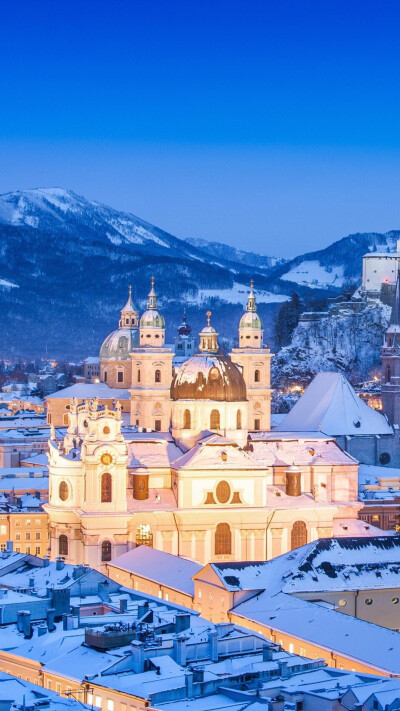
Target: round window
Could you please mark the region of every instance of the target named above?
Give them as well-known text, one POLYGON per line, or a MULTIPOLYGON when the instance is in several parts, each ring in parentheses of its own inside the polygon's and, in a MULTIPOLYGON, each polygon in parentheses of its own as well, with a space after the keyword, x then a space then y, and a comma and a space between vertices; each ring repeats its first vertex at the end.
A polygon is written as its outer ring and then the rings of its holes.
POLYGON ((103 429, 103 433, 107 435, 108 434, 110 434, 110 428, 107 426, 106 425, 103 429))
POLYGON ((347 605, 347 601, 344 599, 340 599, 338 602, 338 606, 341 607, 345 607, 347 605))
POLYGON ((216 495, 218 502, 224 504, 228 502, 231 496, 231 490, 229 485, 227 481, 222 481, 218 483, 216 490, 216 495))
POLYGON ((112 460, 112 456, 108 453, 104 453, 101 458, 101 461, 103 465, 107 465, 111 464, 112 460))
POLYGON ((62 501, 66 501, 68 497, 68 484, 64 481, 62 481, 59 486, 59 497, 62 501))
POLYGON ((386 452, 382 452, 379 458, 380 464, 385 465, 389 464, 391 459, 390 454, 386 452))
POLYGON ((216 367, 212 367, 210 371, 209 376, 210 380, 217 380, 219 377, 219 372, 217 368, 216 367))
POLYGON ((366 598, 365 600, 365 604, 368 605, 372 605, 373 603, 373 599, 371 598, 366 598))
POLYGON ((392 604, 397 604, 399 603, 399 599, 398 597, 394 597, 393 599, 392 597, 392 604))

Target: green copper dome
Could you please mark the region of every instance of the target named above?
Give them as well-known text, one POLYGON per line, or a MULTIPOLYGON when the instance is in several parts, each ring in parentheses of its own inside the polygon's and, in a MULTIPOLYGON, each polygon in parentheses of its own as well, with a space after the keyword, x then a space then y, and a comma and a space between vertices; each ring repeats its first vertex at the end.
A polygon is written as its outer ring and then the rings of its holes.
POLYGON ((163 317, 158 310, 148 309, 142 315, 140 319, 140 327, 143 328, 165 328, 165 321, 163 317))
POLYGON ((262 322, 257 312, 251 311, 246 311, 242 316, 240 320, 239 327, 245 329, 245 328, 256 329, 262 329, 262 322))
POLYGON ((99 356, 100 360, 107 360, 111 359, 124 360, 130 360, 130 353, 132 349, 139 346, 139 333, 138 329, 120 328, 110 334, 104 341, 101 347, 99 356))

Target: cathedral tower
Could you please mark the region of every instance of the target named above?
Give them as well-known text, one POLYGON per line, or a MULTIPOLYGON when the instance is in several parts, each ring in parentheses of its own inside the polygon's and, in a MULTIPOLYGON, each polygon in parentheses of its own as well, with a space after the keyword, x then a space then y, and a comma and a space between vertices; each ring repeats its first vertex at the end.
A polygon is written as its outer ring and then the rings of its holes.
POLYGON ((170 423, 170 386, 172 375, 172 366, 173 352, 171 348, 165 347, 165 323, 164 318, 158 309, 158 301, 154 286, 154 276, 151 280, 151 287, 148 297, 147 309, 140 318, 140 334, 139 345, 131 351, 132 374, 131 385, 131 424, 150 430, 161 431, 168 431, 170 423))
POLYGON ((271 397, 270 378, 270 362, 272 355, 267 347, 263 347, 263 333, 262 322, 257 312, 257 305, 253 290, 253 282, 252 280, 245 313, 241 317, 239 325, 239 347, 232 350, 231 355, 232 362, 241 368, 246 385, 247 393, 247 398, 249 402, 248 430, 270 430, 271 397))
POLYGON ((131 349, 139 344, 139 313, 132 301, 132 290, 130 286, 128 299, 125 305, 121 310, 121 314, 118 329, 114 331, 106 338, 101 347, 99 356, 100 360, 100 379, 112 388, 129 388, 131 381, 131 362, 130 353, 131 349))
POLYGON ((395 300, 392 310, 390 323, 386 332, 384 342, 381 353, 382 365, 382 399, 383 409, 388 418, 390 423, 400 425, 400 268, 397 277, 395 300))
POLYGON ((62 443, 56 443, 53 432, 49 445, 49 503, 44 506, 49 516, 52 559, 61 554, 68 561, 87 564, 101 570, 110 559, 127 551, 127 523, 129 518, 127 508, 127 446, 121 432, 122 417, 119 403, 113 411, 101 406, 96 400, 78 405, 76 401, 70 403, 68 431, 62 443))

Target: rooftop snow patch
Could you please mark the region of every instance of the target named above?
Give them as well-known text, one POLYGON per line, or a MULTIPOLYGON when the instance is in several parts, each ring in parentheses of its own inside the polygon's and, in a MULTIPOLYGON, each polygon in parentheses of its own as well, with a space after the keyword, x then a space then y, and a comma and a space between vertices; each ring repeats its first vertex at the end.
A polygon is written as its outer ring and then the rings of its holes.
POLYGON ((283 431, 302 432, 321 431, 325 434, 332 436, 347 435, 393 435, 392 429, 385 417, 377 411, 371 408, 359 398, 347 380, 342 374, 334 372, 324 372, 317 374, 304 393, 284 419, 277 426, 274 432, 283 431))
POLYGON ((194 593, 194 584, 191 577, 202 569, 201 565, 185 558, 180 557, 145 546, 140 546, 131 550, 112 560, 110 564, 112 566, 174 589, 178 591, 193 595, 194 593))

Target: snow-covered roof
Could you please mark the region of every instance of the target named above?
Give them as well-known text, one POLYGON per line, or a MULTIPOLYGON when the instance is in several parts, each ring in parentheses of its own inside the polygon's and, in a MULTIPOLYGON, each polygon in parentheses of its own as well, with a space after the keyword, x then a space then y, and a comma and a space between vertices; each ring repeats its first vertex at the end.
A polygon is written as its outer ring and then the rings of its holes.
POLYGON ((203 567, 197 563, 182 557, 175 556, 168 553, 144 546, 140 546, 131 550, 112 560, 109 565, 145 578, 165 586, 170 587, 178 591, 193 595, 194 589, 194 584, 191 577, 203 567))
POLYGON ((240 469, 244 469, 251 470, 264 468, 265 464, 258 461, 237 445, 237 443, 219 435, 211 435, 196 443, 192 448, 182 455, 173 463, 173 467, 177 469, 183 468, 192 469, 221 469, 225 470, 240 469))
POLYGON ((266 466, 291 466, 295 462, 296 466, 337 465, 354 465, 358 464, 356 460, 338 446, 334 440, 325 437, 316 439, 304 438, 300 436, 282 439, 279 438, 279 434, 275 429, 274 438, 258 439, 251 438, 252 458, 266 466))
POLYGON ((129 391, 121 388, 111 388, 105 383, 83 383, 77 383, 47 396, 46 399, 71 399, 75 397, 80 400, 91 399, 96 397, 102 399, 128 400, 130 397, 129 391))
POLYGON ((277 425, 275 432, 282 431, 304 432, 308 431, 320 431, 330 436, 349 435, 391 435, 393 431, 387 420, 382 414, 368 406, 362 399, 358 397, 348 381, 342 374, 333 372, 324 372, 317 374, 306 390, 281 423, 277 425))
POLYGON ((87 364, 99 364, 100 362, 100 361, 99 357, 87 357, 83 362, 87 364))
POLYGON ((264 626, 307 641, 317 646, 373 667, 383 672, 388 672, 400 675, 400 635, 396 632, 325 607, 319 604, 281 593, 270 595, 267 590, 234 607, 234 614, 264 626))

